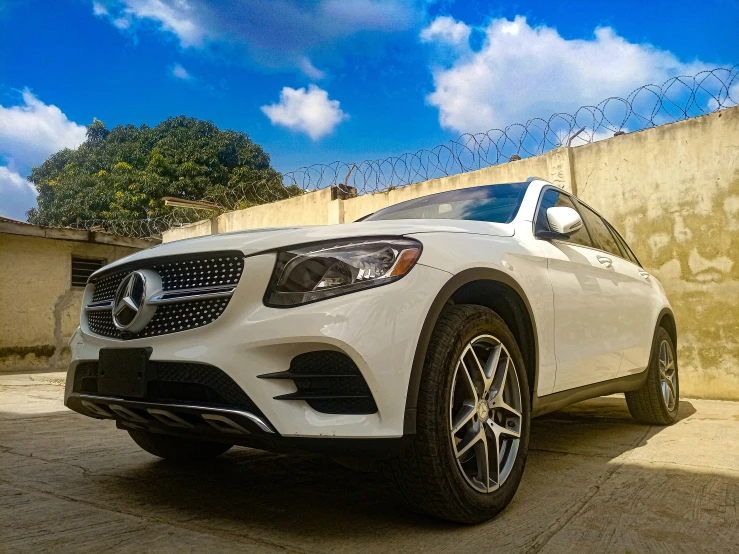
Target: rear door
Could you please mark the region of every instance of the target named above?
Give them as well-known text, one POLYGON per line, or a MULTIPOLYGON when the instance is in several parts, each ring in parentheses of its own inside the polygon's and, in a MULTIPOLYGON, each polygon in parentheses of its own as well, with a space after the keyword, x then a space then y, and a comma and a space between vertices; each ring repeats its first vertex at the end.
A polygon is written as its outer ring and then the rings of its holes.
MULTIPOLYGON (((554 328, 557 369, 553 393, 614 378, 618 375, 621 359, 621 347, 618 336, 621 323, 621 294, 619 279, 613 266, 602 261, 608 255, 596 247, 587 228, 584 226, 567 240, 542 241, 542 248, 547 258, 553 293, 554 328)), ((552 187, 543 192, 535 224, 538 229, 549 230, 546 218, 546 208, 556 206, 564 206, 578 209, 569 195, 552 187)))
POLYGON ((614 228, 606 221, 611 232, 619 246, 623 257, 614 259, 614 268, 623 278, 620 283, 624 300, 622 309, 624 324, 622 359, 619 376, 640 372, 648 365, 657 313, 661 310, 661 305, 658 301, 653 278, 643 268, 625 241, 614 228))

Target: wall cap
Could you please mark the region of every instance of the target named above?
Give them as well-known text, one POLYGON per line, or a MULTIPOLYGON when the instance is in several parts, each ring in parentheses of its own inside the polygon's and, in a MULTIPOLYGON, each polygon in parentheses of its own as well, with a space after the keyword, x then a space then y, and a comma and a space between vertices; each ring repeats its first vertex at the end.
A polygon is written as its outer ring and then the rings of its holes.
POLYGON ((27 236, 59 240, 63 240, 92 243, 141 249, 145 249, 160 243, 161 239, 156 238, 140 239, 122 236, 108 233, 59 227, 47 227, 0 216, 0 234, 6 234, 27 236))

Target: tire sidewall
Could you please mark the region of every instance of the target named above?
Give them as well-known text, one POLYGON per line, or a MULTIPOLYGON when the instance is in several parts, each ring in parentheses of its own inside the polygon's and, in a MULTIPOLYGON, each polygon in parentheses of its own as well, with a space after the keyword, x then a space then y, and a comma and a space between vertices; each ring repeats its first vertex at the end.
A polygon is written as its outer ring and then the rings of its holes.
POLYGON ((444 459, 449 467, 446 474, 451 481, 452 487, 462 504, 480 512, 481 520, 488 519, 491 512, 496 513, 504 508, 513 497, 522 477, 527 457, 530 432, 530 399, 527 378, 522 355, 512 334, 504 322, 493 311, 486 308, 480 308, 479 316, 467 320, 457 331, 453 346, 447 353, 443 365, 445 369, 443 382, 439 390, 441 396, 436 399, 442 421, 436 428, 439 434, 437 438, 444 446, 444 459), (482 493, 473 489, 462 475, 453 452, 449 419, 451 392, 457 361, 466 345, 473 339, 482 334, 491 335, 499 340, 504 345, 512 359, 519 383, 522 403, 522 431, 515 462, 504 484, 498 489, 490 493, 482 493))
POLYGON ((680 391, 678 361, 677 352, 672 339, 667 331, 660 326, 655 334, 655 340, 653 346, 653 354, 650 366, 650 370, 653 375, 654 386, 656 387, 656 393, 660 401, 660 407, 665 417, 670 421, 675 421, 678 415, 680 400, 680 391), (672 351, 675 368, 675 388, 676 400, 674 409, 670 411, 665 401, 662 393, 659 363, 659 353, 660 347, 663 341, 667 341, 672 351))

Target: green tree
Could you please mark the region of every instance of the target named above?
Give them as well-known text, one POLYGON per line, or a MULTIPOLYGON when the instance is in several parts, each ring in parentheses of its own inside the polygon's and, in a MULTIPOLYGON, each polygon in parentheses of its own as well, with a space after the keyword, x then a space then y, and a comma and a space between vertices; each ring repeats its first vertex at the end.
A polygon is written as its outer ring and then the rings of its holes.
POLYGON ((281 176, 270 165, 270 157, 244 133, 219 129, 210 122, 180 116, 168 118, 155 127, 123 125, 108 130, 103 122, 96 120, 87 129, 87 140, 76 150, 66 149, 51 155, 40 167, 34 167, 29 178, 39 191, 38 206, 27 213, 29 222, 50 225, 72 225, 81 221, 153 219, 171 212, 172 208, 165 206, 162 198, 167 196, 193 200, 212 200, 226 209, 239 209, 300 194, 300 187, 282 187, 281 176))

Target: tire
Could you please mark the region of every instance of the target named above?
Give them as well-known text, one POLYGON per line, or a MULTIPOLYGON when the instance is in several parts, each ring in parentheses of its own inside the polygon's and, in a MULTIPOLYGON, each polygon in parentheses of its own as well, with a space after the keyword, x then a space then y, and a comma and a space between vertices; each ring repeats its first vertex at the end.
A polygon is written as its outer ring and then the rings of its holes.
POLYGON ((677 358, 673 340, 664 328, 659 327, 655 334, 646 381, 642 388, 635 391, 625 393, 627 404, 632 417, 639 423, 654 425, 672 425, 677 419, 679 404, 679 384, 677 358), (670 399, 669 403, 666 397, 670 399))
MULTIPOLYGON (((530 420, 530 400, 525 368, 520 350, 510 330, 500 317, 490 309, 475 305, 449 305, 442 311, 431 338, 425 360, 418 398, 416 433, 410 446, 400 456, 385 463, 384 469, 404 500, 416 511, 438 518, 466 524, 475 524, 489 520, 505 508, 513 497, 522 477, 528 451, 530 420), (469 348, 478 356, 487 355, 486 362, 480 362, 477 366, 491 367, 490 359, 497 360, 497 370, 492 373, 489 396, 472 394, 472 390, 484 390, 485 381, 480 382, 481 374, 464 381, 466 365, 458 362, 463 355, 465 363, 475 368, 469 348), (487 457, 483 452, 482 441, 494 445, 499 432, 505 463, 497 479, 502 485, 485 478, 480 464, 489 459, 495 449, 489 448, 487 457), (471 394, 477 405, 474 415, 467 415, 468 403, 459 401, 471 394), (503 391, 498 398, 508 403, 503 410, 492 397, 495 387, 503 391), (470 448, 468 437, 478 436, 476 428, 492 438, 481 438, 470 448), (452 435, 453 427, 459 426, 466 416, 473 418, 452 435), (506 358, 514 365, 506 372, 502 370, 506 358), (501 345, 499 358, 494 359, 495 343, 501 345), (482 414, 490 403, 497 407, 491 407, 486 420, 482 414), (518 440, 510 434, 513 430, 519 433, 518 440), (518 416, 508 410, 517 407, 518 416), (489 489, 484 491, 486 481, 489 489), (458 454, 468 448, 462 456, 458 454)), ((494 459, 489 464, 489 476, 495 476, 495 468, 501 468, 501 460, 494 459)))
POLYGON ((188 439, 169 435, 165 435, 138 430, 127 430, 131 437, 137 445, 150 454, 172 461, 183 462, 200 462, 214 458, 228 451, 233 445, 225 443, 188 439))

